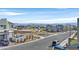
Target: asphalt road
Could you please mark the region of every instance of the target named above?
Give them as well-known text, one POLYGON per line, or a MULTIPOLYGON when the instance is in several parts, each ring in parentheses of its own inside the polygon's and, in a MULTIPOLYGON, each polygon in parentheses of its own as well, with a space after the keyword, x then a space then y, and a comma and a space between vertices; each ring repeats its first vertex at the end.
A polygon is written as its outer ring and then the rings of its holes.
MULTIPOLYGON (((69 37, 70 32, 65 32, 67 33, 61 33, 57 35, 52 36, 47 38, 44 38, 44 39, 33 42, 24 44, 17 46, 15 46, 3 49, 4 50, 48 50, 48 47, 53 40, 59 40, 60 42, 69 37)), ((73 33, 72 31, 71 34, 73 33)))

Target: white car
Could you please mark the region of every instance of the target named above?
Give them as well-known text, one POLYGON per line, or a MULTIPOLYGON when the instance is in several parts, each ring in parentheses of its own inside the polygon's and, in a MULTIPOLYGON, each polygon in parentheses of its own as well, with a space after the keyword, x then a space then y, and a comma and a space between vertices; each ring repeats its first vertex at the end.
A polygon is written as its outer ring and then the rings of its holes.
POLYGON ((25 35, 16 35, 16 41, 23 42, 24 42, 25 37, 23 36, 25 35))

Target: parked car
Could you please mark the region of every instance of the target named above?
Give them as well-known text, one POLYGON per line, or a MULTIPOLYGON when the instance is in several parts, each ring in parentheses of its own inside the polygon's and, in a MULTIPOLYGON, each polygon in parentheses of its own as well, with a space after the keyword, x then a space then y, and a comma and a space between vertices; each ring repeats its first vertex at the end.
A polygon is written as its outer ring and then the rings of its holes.
POLYGON ((59 50, 67 50, 67 48, 60 45, 59 41, 58 40, 54 40, 54 42, 53 40, 51 46, 49 46, 50 49, 59 50))
POLYGON ((25 41, 25 36, 23 35, 16 35, 15 38, 16 36, 16 41, 20 43, 25 41))
POLYGON ((7 40, 0 40, 0 46, 8 46, 9 45, 9 41, 7 40))
POLYGON ((53 40, 49 46, 48 45, 49 49, 51 49, 57 45, 59 45, 59 41, 57 40, 53 40))
POLYGON ((58 40, 54 40, 53 42, 52 40, 52 46, 55 46, 59 44, 59 41, 58 40))
POLYGON ((14 42, 16 41, 11 38, 9 38, 10 42, 14 42))

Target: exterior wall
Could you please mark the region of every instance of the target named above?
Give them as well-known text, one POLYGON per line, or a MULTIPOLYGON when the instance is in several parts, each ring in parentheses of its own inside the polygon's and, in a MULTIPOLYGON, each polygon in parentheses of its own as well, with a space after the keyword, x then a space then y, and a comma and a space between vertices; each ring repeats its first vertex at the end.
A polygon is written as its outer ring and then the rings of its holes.
POLYGON ((7 28, 9 29, 13 29, 13 23, 9 22, 7 22, 7 28))
POLYGON ((0 29, 0 40, 4 39, 5 40, 9 40, 9 32, 7 31, 1 31, 0 29))
POLYGON ((12 38, 14 34, 13 32, 9 32, 9 36, 7 37, 12 38))
POLYGON ((58 25, 56 26, 57 28, 58 33, 59 32, 63 31, 64 26, 62 25, 58 25))
POLYGON ((52 29, 54 32, 57 32, 57 30, 56 26, 53 26, 52 29))
POLYGON ((6 29, 6 25, 7 23, 6 19, 1 19, 0 22, 0 30, 6 29), (5 25, 5 29, 4 27, 5 25))
POLYGON ((9 38, 13 37, 13 30, 11 29, 14 29, 10 26, 14 25, 10 22, 6 20, 8 19, 4 18, 2 19, 0 19, 0 38, 2 39, 8 39, 9 41, 9 38), (5 33, 5 30, 7 30, 7 33, 5 33), (3 37, 4 35, 4 38, 3 37))

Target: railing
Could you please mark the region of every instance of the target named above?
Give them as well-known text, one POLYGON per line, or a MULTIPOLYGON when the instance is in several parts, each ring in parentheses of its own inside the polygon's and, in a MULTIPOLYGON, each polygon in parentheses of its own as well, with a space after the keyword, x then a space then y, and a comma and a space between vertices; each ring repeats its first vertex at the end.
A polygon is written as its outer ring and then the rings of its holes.
POLYGON ((74 33, 69 37, 64 40, 57 45, 53 46, 49 46, 51 50, 67 50, 67 48, 66 47, 70 44, 71 38, 75 38, 73 37, 75 36, 77 32, 74 33))
POLYGON ((1 33, 5 31, 13 32, 15 30, 13 29, 1 29, 0 32, 1 33))
POLYGON ((60 43, 60 45, 64 47, 69 44, 69 38, 73 38, 76 34, 78 32, 73 33, 70 37, 69 37, 60 43))

